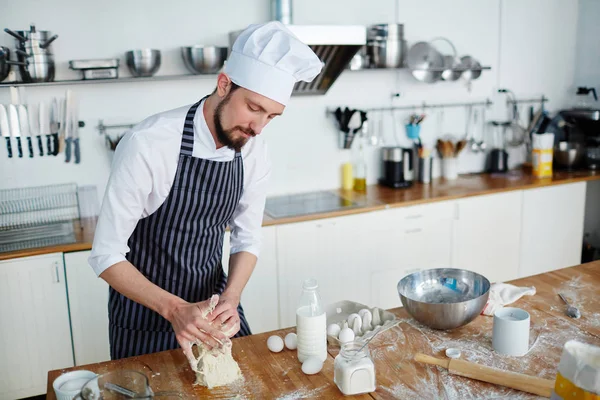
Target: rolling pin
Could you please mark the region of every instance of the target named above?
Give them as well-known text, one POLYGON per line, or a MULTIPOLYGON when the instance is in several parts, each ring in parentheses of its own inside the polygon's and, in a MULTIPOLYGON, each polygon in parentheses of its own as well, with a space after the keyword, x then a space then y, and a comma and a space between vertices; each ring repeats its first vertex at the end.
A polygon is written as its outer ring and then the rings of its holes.
POLYGON ((555 381, 513 372, 501 370, 458 359, 440 359, 420 353, 415 354, 415 361, 427 364, 436 365, 445 368, 452 374, 461 376, 507 387, 549 398, 554 387, 555 381))

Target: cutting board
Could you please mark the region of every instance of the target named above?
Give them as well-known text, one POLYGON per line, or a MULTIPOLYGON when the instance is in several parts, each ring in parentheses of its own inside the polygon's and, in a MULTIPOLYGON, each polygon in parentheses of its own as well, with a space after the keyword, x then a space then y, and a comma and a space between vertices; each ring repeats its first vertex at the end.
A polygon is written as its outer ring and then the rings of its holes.
MULTIPOLYGON (((244 398, 284 399, 313 398, 342 399, 344 397, 333 381, 333 358, 329 355, 321 372, 310 376, 303 373, 295 351, 285 349, 279 353, 272 353, 267 349, 266 342, 271 333, 265 333, 233 340, 233 356, 238 362, 245 380, 228 386, 210 389, 200 386, 194 386, 195 376, 181 350, 168 351, 142 356, 57 371, 50 371, 48 377, 48 400, 56 400, 52 385, 53 380, 63 372, 81 369, 90 370, 97 373, 102 373, 119 369, 131 369, 146 373, 153 391, 180 391, 184 398, 212 398, 221 399, 244 398)), ((294 329, 276 331, 282 338, 294 329)), ((352 397, 359 399, 371 399, 370 395, 352 397)))

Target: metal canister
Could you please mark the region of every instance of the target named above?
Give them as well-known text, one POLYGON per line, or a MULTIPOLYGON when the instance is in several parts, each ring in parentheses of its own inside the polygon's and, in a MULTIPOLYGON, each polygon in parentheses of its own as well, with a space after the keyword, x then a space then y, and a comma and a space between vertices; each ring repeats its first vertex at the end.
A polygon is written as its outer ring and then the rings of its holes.
POLYGON ((432 166, 433 158, 431 157, 421 158, 421 156, 418 160, 418 178, 419 182, 424 183, 430 183, 432 179, 432 166))

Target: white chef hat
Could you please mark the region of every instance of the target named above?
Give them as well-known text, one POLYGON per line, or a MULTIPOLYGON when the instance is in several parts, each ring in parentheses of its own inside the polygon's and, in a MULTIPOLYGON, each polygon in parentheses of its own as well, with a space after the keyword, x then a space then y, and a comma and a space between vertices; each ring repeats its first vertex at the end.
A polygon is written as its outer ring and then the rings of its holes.
POLYGON ((286 106, 294 86, 297 81, 311 82, 321 71, 323 64, 311 48, 302 42, 287 28, 281 22, 275 21, 262 24, 253 24, 248 27, 238 36, 233 45, 225 66, 224 71, 234 83, 240 86, 269 98, 286 106))

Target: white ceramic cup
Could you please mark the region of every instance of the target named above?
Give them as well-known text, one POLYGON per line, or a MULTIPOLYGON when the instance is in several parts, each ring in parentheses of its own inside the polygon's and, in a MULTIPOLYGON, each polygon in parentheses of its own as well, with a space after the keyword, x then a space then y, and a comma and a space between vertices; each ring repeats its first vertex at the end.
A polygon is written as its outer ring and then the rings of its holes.
POLYGON ((442 158, 442 175, 444 179, 449 180, 453 180, 457 179, 458 175, 458 159, 455 157, 450 157, 446 158, 442 158))
POLYGON ((61 375, 53 381, 53 386, 57 399, 58 400, 72 400, 80 393, 83 386, 90 380, 98 376, 93 372, 85 370, 79 370, 77 371, 72 371, 61 375))
POLYGON ((523 356, 529 351, 530 316, 527 311, 517 308, 511 308, 509 307, 500 309, 494 313, 492 344, 495 351, 501 354, 516 356, 523 356))

